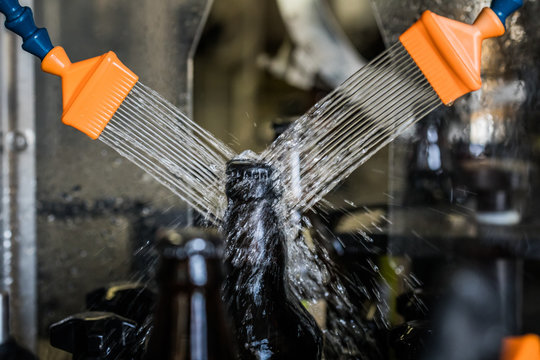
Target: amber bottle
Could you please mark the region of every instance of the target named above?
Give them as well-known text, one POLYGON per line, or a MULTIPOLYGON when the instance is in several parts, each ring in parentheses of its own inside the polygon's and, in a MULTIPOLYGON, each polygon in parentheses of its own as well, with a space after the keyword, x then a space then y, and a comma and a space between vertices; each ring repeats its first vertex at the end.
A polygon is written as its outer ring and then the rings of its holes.
POLYGON ((219 246, 220 240, 209 233, 189 230, 181 233, 177 245, 170 242, 161 246, 161 262, 157 276, 159 292, 153 330, 145 359, 160 360, 229 360, 236 359, 232 337, 232 333, 222 301, 221 293, 222 275, 222 261, 219 246))

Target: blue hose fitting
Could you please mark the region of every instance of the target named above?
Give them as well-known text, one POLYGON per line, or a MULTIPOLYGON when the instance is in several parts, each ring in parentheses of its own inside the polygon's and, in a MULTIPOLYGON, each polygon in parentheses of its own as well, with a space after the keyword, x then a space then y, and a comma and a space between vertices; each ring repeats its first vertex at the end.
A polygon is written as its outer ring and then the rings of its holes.
POLYGON ((0 13, 2 13, 6 16, 5 27, 22 37, 23 41, 22 49, 36 56, 42 60, 53 48, 50 38, 46 29, 36 27, 31 9, 28 7, 22 7, 17 0, 0 0, 0 13))
POLYGON ((501 21, 505 26, 507 17, 517 10, 523 6, 523 0, 493 0, 490 8, 494 11, 501 21))

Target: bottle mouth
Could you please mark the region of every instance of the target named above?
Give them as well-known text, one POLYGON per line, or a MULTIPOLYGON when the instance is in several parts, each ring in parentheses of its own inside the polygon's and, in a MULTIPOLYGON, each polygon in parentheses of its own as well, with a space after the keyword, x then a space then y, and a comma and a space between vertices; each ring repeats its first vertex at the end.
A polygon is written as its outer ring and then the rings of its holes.
POLYGON ((275 172, 273 167, 266 163, 254 160, 241 158, 232 160, 227 163, 226 174, 227 178, 226 187, 226 192, 228 197, 257 198, 276 197, 274 174, 275 172))
POLYGON ((259 181, 263 181, 270 180, 273 173, 273 168, 269 164, 249 159, 233 159, 228 162, 227 165, 226 173, 228 181, 235 181, 233 180, 242 181, 246 180, 259 181))

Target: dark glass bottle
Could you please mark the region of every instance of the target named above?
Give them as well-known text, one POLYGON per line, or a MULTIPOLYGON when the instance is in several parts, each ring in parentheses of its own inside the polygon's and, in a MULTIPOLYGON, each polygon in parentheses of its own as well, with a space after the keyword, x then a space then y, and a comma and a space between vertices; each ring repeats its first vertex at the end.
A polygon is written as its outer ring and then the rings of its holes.
POLYGON ((404 202, 409 206, 447 204, 452 200, 452 163, 449 150, 444 135, 447 130, 444 117, 447 113, 446 108, 430 115, 416 126, 416 131, 414 145, 408 159, 407 174, 407 187, 404 193, 404 202))
POLYGON ((157 276, 159 292, 153 330, 145 359, 150 360, 235 360, 231 331, 221 297, 222 273, 222 262, 219 246, 221 239, 209 233, 192 230, 187 230, 179 234, 178 243, 167 242, 161 246, 161 262, 157 276))
POLYGON ((228 163, 226 191, 228 198, 228 207, 224 220, 223 228, 226 239, 225 263, 228 271, 224 286, 224 299, 234 320, 240 359, 264 359, 268 360, 287 359, 320 359, 322 344, 321 332, 314 320, 298 300, 292 296, 288 287, 286 269, 287 260, 286 241, 282 218, 277 207, 282 193, 275 186, 272 167, 249 160, 234 160, 228 163))

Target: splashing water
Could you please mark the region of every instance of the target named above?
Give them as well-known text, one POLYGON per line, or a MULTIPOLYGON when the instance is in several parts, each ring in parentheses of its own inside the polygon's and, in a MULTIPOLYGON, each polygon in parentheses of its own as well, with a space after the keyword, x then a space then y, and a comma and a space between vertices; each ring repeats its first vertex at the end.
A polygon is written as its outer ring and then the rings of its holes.
MULTIPOLYGON (((332 261, 324 243, 314 241, 311 249, 298 236, 298 216, 290 216, 306 211, 321 200, 324 196, 379 150, 441 104, 440 99, 415 63, 399 42, 353 76, 312 108, 309 112, 299 119, 259 157, 279 170, 284 190, 285 213, 289 214, 289 279, 296 297, 313 301, 322 298, 326 301, 331 322, 325 334, 329 357, 344 354, 355 356, 366 356, 366 339, 370 337, 368 326, 360 315, 362 304, 353 304, 346 289, 347 284, 356 280, 344 276, 332 261)), ((388 305, 381 294, 389 288, 374 264, 366 264, 379 279, 376 283, 367 284, 353 283, 353 287, 364 293, 363 298, 376 302, 380 314, 388 312, 388 305)), ((374 319, 378 327, 389 326, 383 316, 379 319, 374 319)))
MULTIPOLYGON (((302 231, 302 224, 307 228, 312 228, 309 219, 304 216, 300 222, 289 216, 286 226, 289 231, 287 235, 288 251, 288 276, 292 291, 295 296, 311 305, 323 302, 325 306, 325 327, 323 331, 325 342, 324 354, 327 359, 342 358, 346 356, 351 358, 368 359, 377 359, 377 348, 372 334, 373 326, 367 323, 363 315, 369 310, 364 308, 367 302, 376 304, 377 308, 371 322, 377 329, 389 326, 384 316, 388 311, 389 304, 383 296, 384 288, 387 284, 381 276, 375 264, 366 263, 362 266, 367 272, 371 272, 376 281, 363 284, 363 280, 343 272, 333 259, 328 248, 328 244, 331 239, 328 235, 320 233, 320 229, 315 232, 311 231, 302 231), (364 303, 357 303, 352 299, 364 299, 364 303)), ((287 215, 287 206, 282 203, 283 213, 287 215)), ((358 239, 359 243, 366 239, 358 239)))
MULTIPOLYGON (((310 246, 300 234, 300 214, 310 208, 374 154, 413 124, 442 103, 412 59, 401 45, 397 44, 390 48, 344 83, 293 124, 283 135, 257 158, 277 168, 284 191, 283 211, 286 222, 289 253, 288 272, 294 296, 313 302, 325 298, 328 313, 335 321, 325 332, 326 344, 335 354, 362 355, 362 344, 357 341, 367 336, 366 327, 359 315, 359 305, 352 303, 346 290, 347 282, 355 281, 344 277, 333 262, 323 241, 314 241, 310 246)), ((202 214, 216 224, 221 222, 226 203, 224 191, 226 162, 237 154, 205 130, 197 125, 154 91, 139 83, 134 88, 103 132, 100 139, 147 172, 202 214)), ((378 284, 353 284, 363 292, 369 285, 372 296, 381 297, 378 284)))

